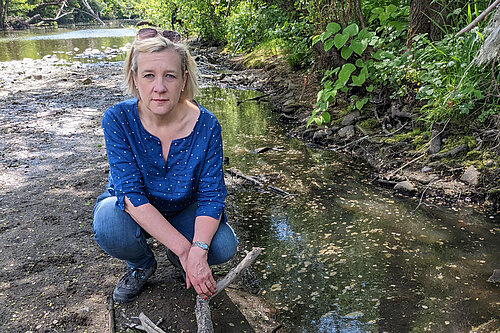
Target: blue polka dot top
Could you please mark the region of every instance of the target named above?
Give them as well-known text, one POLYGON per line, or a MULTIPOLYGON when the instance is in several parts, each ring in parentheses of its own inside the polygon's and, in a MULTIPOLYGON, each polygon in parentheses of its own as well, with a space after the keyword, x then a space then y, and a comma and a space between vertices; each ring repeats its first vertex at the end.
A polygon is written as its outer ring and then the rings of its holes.
POLYGON ((165 215, 170 215, 180 211, 197 201, 197 216, 208 216, 218 219, 223 211, 226 194, 222 167, 223 155, 222 148, 221 127, 214 115, 199 104, 200 115, 190 135, 172 141, 167 162, 164 162, 160 139, 146 131, 140 120, 137 109, 137 99, 130 99, 108 108, 103 116, 102 124, 110 169, 107 188, 109 192, 117 197, 117 204, 123 211, 125 194, 135 207, 149 202, 165 215))

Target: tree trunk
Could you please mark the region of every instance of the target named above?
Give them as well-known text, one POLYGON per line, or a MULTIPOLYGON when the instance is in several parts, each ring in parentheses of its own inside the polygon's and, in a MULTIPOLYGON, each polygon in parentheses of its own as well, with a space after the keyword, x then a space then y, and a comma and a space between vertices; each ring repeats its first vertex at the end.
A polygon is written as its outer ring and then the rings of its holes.
POLYGON ((0 29, 3 30, 6 28, 6 22, 8 6, 9 0, 0 0, 0 29))
POLYGON ((104 25, 104 23, 100 18, 94 11, 90 5, 89 4, 87 0, 82 0, 82 4, 87 8, 87 12, 85 11, 79 10, 82 12, 92 17, 102 25, 104 25))
POLYGON ((436 2, 432 0, 410 0, 410 11, 409 24, 407 38, 407 45, 410 49, 412 45, 413 39, 416 35, 427 33, 430 40, 438 40, 442 38, 442 32, 440 28, 446 23, 445 19, 450 9, 444 6, 441 6, 436 2))

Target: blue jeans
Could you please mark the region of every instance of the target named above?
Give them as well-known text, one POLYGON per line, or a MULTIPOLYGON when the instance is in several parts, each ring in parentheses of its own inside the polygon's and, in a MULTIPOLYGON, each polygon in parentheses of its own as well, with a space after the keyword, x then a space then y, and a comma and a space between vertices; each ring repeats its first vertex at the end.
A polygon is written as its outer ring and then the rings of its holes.
MULTIPOLYGON (((107 191, 98 197, 93 213, 93 225, 94 237, 99 246, 108 254, 116 258, 126 261, 129 267, 145 269, 153 266, 156 262, 154 255, 147 243, 148 234, 132 219, 130 215, 116 206, 116 197, 110 195, 107 191)), ((226 222, 224 213, 211 243, 208 258, 209 265, 224 263, 232 258, 236 252, 238 242, 233 230, 226 222)), ((196 202, 182 211, 172 216, 167 217, 168 221, 191 243, 194 235, 194 224, 196 216, 196 202)))

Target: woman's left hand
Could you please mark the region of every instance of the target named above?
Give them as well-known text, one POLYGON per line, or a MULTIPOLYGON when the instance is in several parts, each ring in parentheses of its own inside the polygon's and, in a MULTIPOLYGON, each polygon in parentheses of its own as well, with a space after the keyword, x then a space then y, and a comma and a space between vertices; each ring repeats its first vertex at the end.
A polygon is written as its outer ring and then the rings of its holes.
POLYGON ((207 251, 197 247, 191 247, 187 260, 186 275, 186 282, 188 290, 192 284, 198 295, 204 298, 211 296, 215 293, 216 287, 216 283, 213 277, 207 260, 208 258, 208 253, 207 251))

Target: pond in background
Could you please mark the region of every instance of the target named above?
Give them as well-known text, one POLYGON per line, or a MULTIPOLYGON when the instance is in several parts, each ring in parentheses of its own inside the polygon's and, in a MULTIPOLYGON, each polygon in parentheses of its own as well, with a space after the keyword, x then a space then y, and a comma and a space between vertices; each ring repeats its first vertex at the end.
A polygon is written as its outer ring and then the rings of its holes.
POLYGON ((231 194, 229 200, 237 220, 232 221, 244 249, 259 246, 265 249, 253 267, 256 289, 278 307, 292 332, 469 332, 469 328, 500 316, 499 286, 486 281, 495 268, 500 268, 500 250, 498 216, 481 215, 469 208, 454 210, 442 207, 421 205, 415 200, 395 197, 388 191, 370 185, 369 171, 362 165, 333 152, 309 148, 300 141, 287 137, 278 127, 267 103, 241 102, 256 96, 256 92, 209 88, 203 90, 202 104, 215 113, 222 124, 225 154, 229 159, 229 166, 293 195, 284 197, 273 191, 246 186, 231 194), (269 148, 263 153, 255 153, 263 147, 269 148))
POLYGON ((17 31, 0 31, 0 61, 21 60, 25 58, 39 59, 48 56, 54 56, 60 59, 70 60, 77 60, 83 62, 114 61, 119 61, 124 59, 128 44, 132 42, 135 36, 136 30, 132 28, 125 27, 117 22, 110 27, 83 26, 75 30, 75 27, 67 28, 41 28, 17 31))

